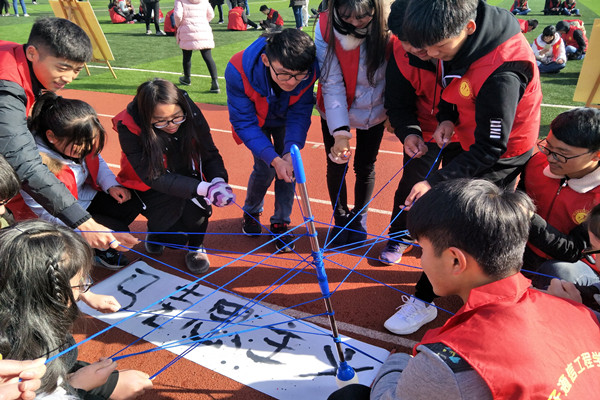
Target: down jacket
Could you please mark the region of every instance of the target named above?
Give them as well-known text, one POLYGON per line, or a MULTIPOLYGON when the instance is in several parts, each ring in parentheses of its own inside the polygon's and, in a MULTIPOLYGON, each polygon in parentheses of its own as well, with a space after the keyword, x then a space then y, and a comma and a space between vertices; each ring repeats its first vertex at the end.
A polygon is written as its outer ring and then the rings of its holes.
POLYGON ((208 0, 176 0, 174 6, 174 15, 177 28, 177 42, 180 48, 186 50, 196 50, 211 49, 215 47, 212 30, 209 23, 214 17, 214 12, 208 0))

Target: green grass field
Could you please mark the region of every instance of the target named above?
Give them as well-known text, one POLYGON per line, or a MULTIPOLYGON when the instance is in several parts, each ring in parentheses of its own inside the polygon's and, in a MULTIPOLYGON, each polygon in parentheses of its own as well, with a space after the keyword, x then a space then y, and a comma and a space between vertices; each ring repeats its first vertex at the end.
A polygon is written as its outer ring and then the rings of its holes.
MULTIPOLYGON (((114 79, 104 64, 90 63, 91 76, 82 73, 76 81, 70 84, 68 88, 127 94, 133 94, 140 83, 152 77, 161 77, 177 83, 182 70, 181 61, 181 52, 174 37, 145 36, 145 24, 111 24, 107 8, 108 0, 90 0, 116 60, 110 63, 115 68, 118 79, 114 79)), ((575 106, 583 104, 572 101, 573 95, 581 67, 582 61, 570 61, 558 75, 542 76, 543 103, 549 105, 575 106)), ((217 65, 219 76, 223 76, 225 66, 232 55, 243 49, 260 35, 261 31, 250 30, 245 32, 227 31, 226 24, 218 25, 216 17, 211 23, 216 45, 213 51, 213 57, 217 65)), ((51 8, 46 0, 38 0, 38 5, 32 5, 30 1, 26 0, 27 11, 32 18, 0 17, 0 39, 24 43, 27 39, 30 28, 35 18, 53 15, 51 8)), ((226 98, 223 79, 220 80, 222 90, 220 94, 209 94, 210 80, 207 69, 199 52, 195 52, 192 62, 192 85, 185 88, 194 100, 201 103, 226 104, 226 98)), ((287 27, 295 26, 292 12, 288 0, 249 0, 250 8, 250 19, 258 23, 264 16, 258 11, 261 4, 266 4, 282 13, 287 27)), ((540 23, 536 30, 527 34, 528 39, 531 43, 546 25, 554 24, 562 18, 558 16, 544 16, 541 11, 545 0, 529 0, 532 11, 525 19, 537 19, 540 23)), ((600 3, 596 0, 578 0, 577 3, 590 36, 593 20, 600 16, 600 3)), ((564 109, 556 107, 542 106, 541 135, 546 135, 550 121, 564 109)), ((513 0, 488 0, 490 4, 509 9, 513 0)), ((162 0, 161 9, 165 13, 173 7, 173 0, 162 0)), ((312 34, 314 20, 310 19, 310 25, 305 30, 312 34)), ((311 0, 310 7, 316 7, 319 0, 311 0)), ((134 1, 134 7, 140 4, 134 1)), ((224 14, 228 13, 225 5, 224 14)))

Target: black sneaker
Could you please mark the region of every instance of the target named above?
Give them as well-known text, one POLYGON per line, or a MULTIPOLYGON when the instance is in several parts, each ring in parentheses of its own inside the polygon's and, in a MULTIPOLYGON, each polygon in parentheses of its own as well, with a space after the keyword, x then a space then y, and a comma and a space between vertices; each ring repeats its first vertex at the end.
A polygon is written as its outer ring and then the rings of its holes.
POLYGON ((112 270, 118 270, 129 264, 130 262, 123 254, 115 249, 110 248, 107 250, 102 250, 94 249, 95 254, 94 261, 94 265, 112 270))
POLYGON ((147 234, 144 243, 146 252, 149 254, 154 255, 160 255, 163 253, 165 246, 159 244, 153 243, 151 242, 155 242, 159 241, 156 235, 151 234, 147 234))
POLYGON ((262 227, 260 223, 260 213, 252 214, 245 213, 243 219, 242 232, 248 236, 259 236, 262 232, 262 227))
POLYGON ((281 223, 279 224, 271 224, 270 229, 273 238, 282 235, 275 241, 275 245, 278 251, 285 253, 292 252, 295 248, 295 244, 293 243, 294 237, 293 233, 288 233, 288 224, 281 223))
POLYGON ((188 86, 192 85, 191 84, 191 80, 190 78, 185 76, 180 76, 179 79, 180 84, 188 86))

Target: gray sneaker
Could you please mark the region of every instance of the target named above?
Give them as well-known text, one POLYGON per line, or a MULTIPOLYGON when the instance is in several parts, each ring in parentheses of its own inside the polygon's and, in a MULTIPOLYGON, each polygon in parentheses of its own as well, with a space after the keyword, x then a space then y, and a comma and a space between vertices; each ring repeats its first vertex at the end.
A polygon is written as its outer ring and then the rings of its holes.
POLYGON ((185 257, 185 262, 187 267, 190 272, 196 275, 200 275, 206 273, 209 269, 210 265, 209 260, 204 247, 200 246, 197 250, 188 252, 185 257))

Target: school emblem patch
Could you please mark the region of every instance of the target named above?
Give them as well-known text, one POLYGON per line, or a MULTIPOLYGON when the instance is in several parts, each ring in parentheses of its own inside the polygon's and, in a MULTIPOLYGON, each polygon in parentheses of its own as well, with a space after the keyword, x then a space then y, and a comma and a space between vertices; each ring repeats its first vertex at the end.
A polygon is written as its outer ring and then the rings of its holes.
POLYGON ((580 224, 585 221, 589 212, 588 210, 584 209, 578 209, 580 210, 575 210, 572 216, 573 221, 577 224, 580 224))
POLYGON ((460 83, 459 90, 460 95, 464 97, 465 98, 470 98, 471 96, 472 91, 470 81, 467 79, 463 78, 460 83))

